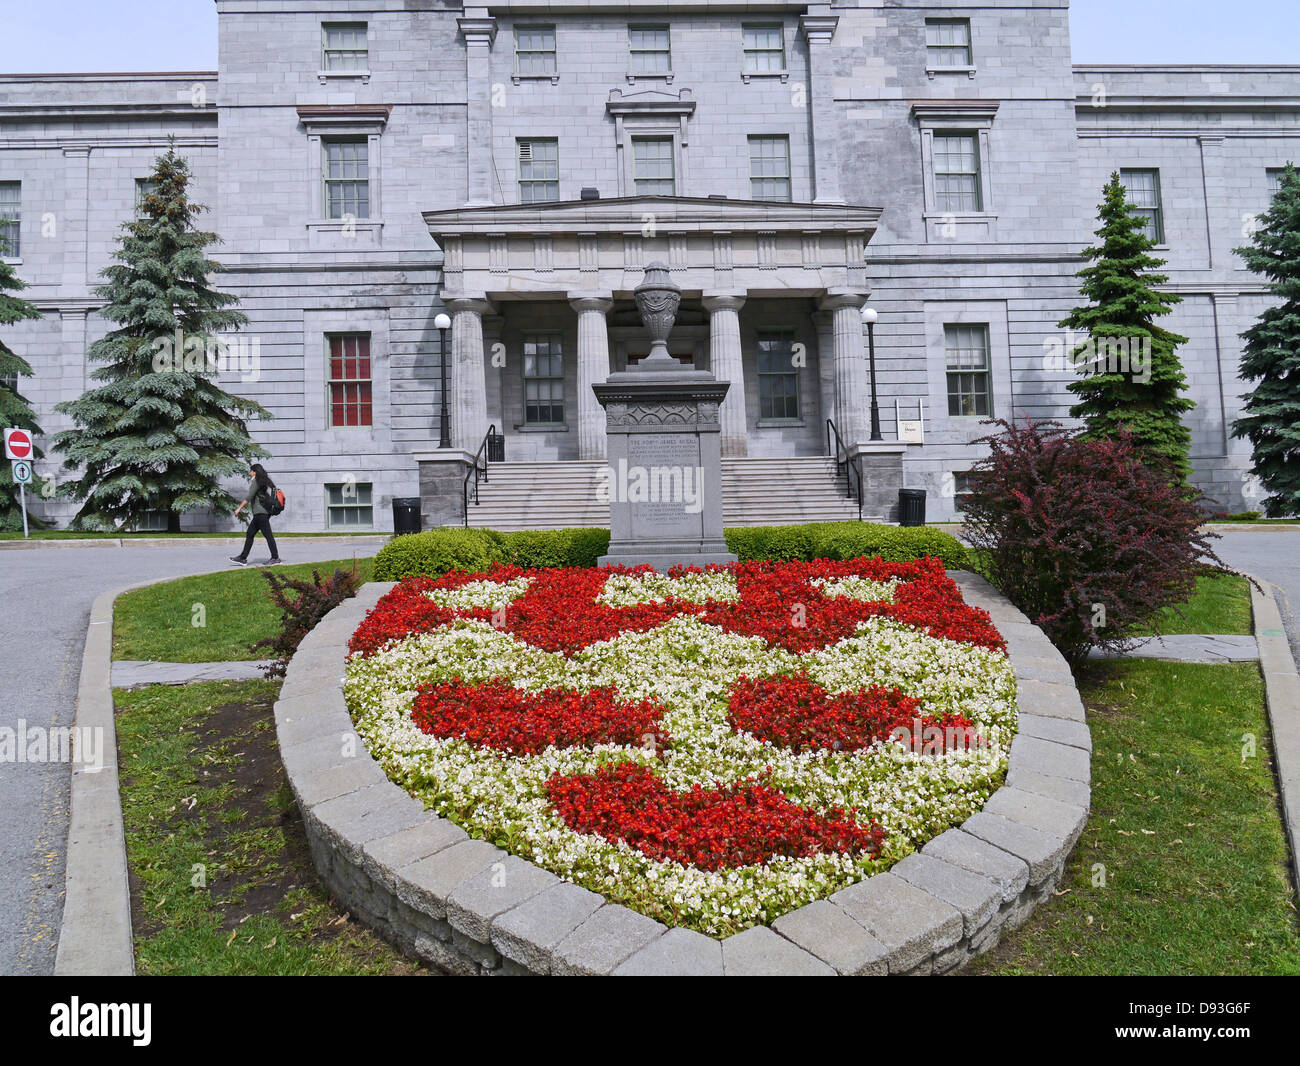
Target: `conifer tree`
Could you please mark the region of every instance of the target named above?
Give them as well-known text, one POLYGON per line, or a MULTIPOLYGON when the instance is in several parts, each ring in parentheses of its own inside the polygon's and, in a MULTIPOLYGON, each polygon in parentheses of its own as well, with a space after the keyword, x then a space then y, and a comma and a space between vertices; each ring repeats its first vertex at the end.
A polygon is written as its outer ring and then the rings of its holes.
POLYGON ((1084 437, 1113 440, 1122 428, 1130 433, 1141 451, 1163 454, 1180 481, 1189 475, 1190 432, 1180 417, 1196 405, 1183 395, 1187 383, 1175 348, 1188 339, 1157 326, 1156 319, 1169 313, 1182 297, 1157 291, 1169 278, 1152 272, 1166 263, 1150 254, 1155 244, 1144 229, 1144 220, 1132 210, 1119 174, 1115 172, 1106 186, 1099 212, 1098 243, 1083 254, 1091 263, 1078 272, 1081 294, 1091 302, 1076 309, 1058 326, 1086 333, 1089 338, 1072 353, 1083 376, 1067 386, 1079 399, 1069 413, 1085 422, 1084 437))
POLYGON ((196 228, 195 219, 206 207, 189 201, 189 167, 172 145, 156 162, 152 189, 136 218, 124 224, 113 263, 100 273, 105 282, 95 291, 106 303, 98 314, 118 326, 88 349, 88 360, 102 364, 90 377, 103 384, 55 408, 71 417, 78 427, 58 434, 54 444, 65 456, 64 466, 82 473, 59 492, 84 501, 73 523, 73 528, 139 527, 151 513, 166 512, 169 532, 179 532, 182 513, 209 505, 219 513, 232 511, 237 501, 219 484, 222 478, 246 475, 249 460, 268 454, 250 441, 244 418, 272 416, 256 402, 223 391, 215 381, 225 341, 219 335, 248 323, 245 315, 233 308, 238 298, 215 289, 208 279, 223 268, 204 253, 220 237, 196 228))
MULTIPOLYGON (((43 433, 30 406, 20 389, 20 378, 33 375, 32 367, 6 344, 4 337, 0 334, 0 430, 12 427, 28 429, 35 437, 43 433)), ((28 286, 17 276, 12 264, 4 262, 4 238, 0 235, 0 328, 11 326, 19 321, 41 319, 41 313, 33 304, 16 295, 28 286)), ((0 465, 0 530, 22 529, 18 486, 13 481, 10 463, 5 462, 0 465)), ((28 503, 41 490, 42 482, 38 479, 26 489, 28 503)), ((37 447, 33 457, 39 460, 44 454, 37 447)), ((29 524, 42 525, 31 517, 29 512, 29 524)))
POLYGON ((1268 211, 1261 217, 1251 243, 1237 250, 1251 271, 1270 280, 1269 290, 1280 302, 1264 310, 1255 325, 1241 335, 1245 341, 1239 376, 1254 383, 1244 402, 1245 415, 1233 423, 1233 436, 1252 441, 1253 472, 1270 495, 1264 500, 1264 512, 1272 517, 1300 515, 1300 173, 1290 164, 1268 211))

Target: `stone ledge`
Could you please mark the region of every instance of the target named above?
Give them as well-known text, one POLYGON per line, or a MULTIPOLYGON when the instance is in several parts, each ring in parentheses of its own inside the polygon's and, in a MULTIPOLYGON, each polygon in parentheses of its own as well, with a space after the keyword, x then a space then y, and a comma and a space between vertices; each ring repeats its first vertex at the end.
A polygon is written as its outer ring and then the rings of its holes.
POLYGON ((1081 701, 1064 661, 1029 621, 976 575, 954 574, 969 602, 987 610, 1008 638, 1009 653, 1020 680, 1022 728, 1012 746, 1006 783, 980 813, 930 841, 894 868, 781 917, 769 927, 756 926, 721 941, 683 928, 672 929, 479 840, 423 807, 387 778, 358 741, 355 755, 344 755, 343 738, 356 737, 340 691, 348 637, 391 584, 369 583, 308 635, 291 663, 275 714, 285 769, 302 812, 313 857, 324 883, 358 918, 407 952, 448 973, 471 975, 829 975, 938 974, 951 972, 998 943, 1003 931, 1018 928, 1059 883, 1066 858, 1085 825, 1090 801, 1090 738, 1081 701))

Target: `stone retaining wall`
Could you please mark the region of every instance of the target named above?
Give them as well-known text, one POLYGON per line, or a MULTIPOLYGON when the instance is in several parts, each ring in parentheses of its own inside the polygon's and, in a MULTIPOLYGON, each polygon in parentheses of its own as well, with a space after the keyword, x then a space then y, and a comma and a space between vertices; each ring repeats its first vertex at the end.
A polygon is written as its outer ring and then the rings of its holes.
POLYGON ((1007 642, 1019 685, 1019 734, 1012 744, 1006 784, 963 827, 945 832, 891 869, 786 915, 767 927, 755 927, 721 941, 683 928, 670 928, 466 834, 389 781, 355 735, 341 687, 348 638, 390 584, 372 583, 327 616, 306 638, 291 663, 275 711, 279 744, 289 780, 302 812, 316 867, 328 887, 358 918, 407 952, 448 973, 470 975, 582 974, 743 975, 778 974, 863 975, 947 973, 995 945, 1004 931, 1016 929, 1055 888, 1089 813, 1091 741, 1081 701, 1066 663, 1041 632, 979 577, 956 572, 967 601, 988 610, 1007 642))

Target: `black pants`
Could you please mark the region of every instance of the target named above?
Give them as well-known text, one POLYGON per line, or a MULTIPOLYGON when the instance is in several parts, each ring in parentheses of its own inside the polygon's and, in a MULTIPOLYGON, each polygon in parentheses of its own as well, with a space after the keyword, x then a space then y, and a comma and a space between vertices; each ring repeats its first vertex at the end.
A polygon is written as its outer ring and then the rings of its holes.
POLYGON ((275 540, 270 524, 270 516, 263 514, 255 514, 251 517, 241 558, 247 559, 258 531, 262 532, 268 544, 272 559, 278 559, 278 552, 275 540))

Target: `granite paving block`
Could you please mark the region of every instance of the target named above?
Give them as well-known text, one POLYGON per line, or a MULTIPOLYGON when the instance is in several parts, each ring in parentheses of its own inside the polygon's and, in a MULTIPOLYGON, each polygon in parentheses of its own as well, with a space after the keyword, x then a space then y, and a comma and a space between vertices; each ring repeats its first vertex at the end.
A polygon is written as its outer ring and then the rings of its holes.
POLYGON ((503 955, 537 973, 550 973, 550 952, 567 936, 605 904, 601 896, 571 883, 563 882, 544 891, 497 917, 492 924, 491 939, 493 944, 503 955))
POLYGON ((888 949, 843 910, 826 900, 820 900, 782 916, 772 924, 772 930, 830 965, 841 974, 853 976, 884 976, 888 971, 888 949))
POLYGON ((723 972, 723 956, 720 942, 713 938, 685 928, 671 928, 665 934, 639 950, 613 970, 614 976, 721 976, 723 972))
POLYGON ((765 927, 756 926, 729 937, 721 942, 724 971, 727 976, 834 976, 836 971, 832 967, 802 948, 765 927))
POLYGON ((830 901, 841 908, 886 946, 890 953, 889 966, 891 973, 904 972, 956 943, 963 934, 963 917, 956 908, 891 873, 883 873, 831 895, 830 901))
POLYGON ((957 908, 962 914, 964 935, 968 936, 983 926, 993 915, 1002 901, 1002 888, 992 880, 930 855, 914 853, 892 867, 890 873, 900 878, 957 908))
POLYGON ((581 976, 609 975, 618 965, 667 931, 662 924, 620 905, 606 905, 598 910, 559 942, 552 954, 551 973, 558 975, 581 976))
POLYGON ((1008 902, 1017 898, 1029 883, 1029 869, 1027 863, 982 839, 958 829, 951 829, 923 845, 921 854, 928 855, 990 879, 1000 888, 1003 901, 1008 902))

